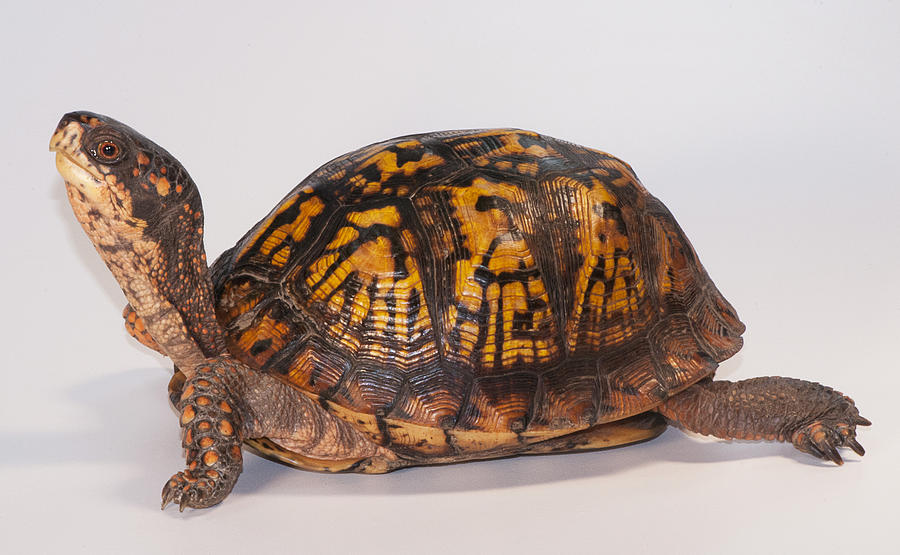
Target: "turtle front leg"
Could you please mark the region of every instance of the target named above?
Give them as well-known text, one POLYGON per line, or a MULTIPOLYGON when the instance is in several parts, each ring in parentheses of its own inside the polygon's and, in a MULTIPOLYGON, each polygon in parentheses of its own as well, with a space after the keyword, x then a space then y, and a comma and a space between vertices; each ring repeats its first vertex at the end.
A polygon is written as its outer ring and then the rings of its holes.
POLYGON ((144 323, 130 304, 127 304, 123 310, 122 317, 123 317, 126 330, 131 336, 147 347, 167 357, 167 355, 151 336, 144 323))
POLYGON ((162 509, 170 503, 176 503, 182 512, 185 507, 204 508, 218 504, 230 493, 242 470, 242 458, 241 445, 244 435, 242 401, 234 390, 237 383, 236 362, 224 359, 215 359, 197 367, 195 375, 186 382, 177 406, 179 412, 187 465, 186 469, 173 475, 162 490, 162 509))
POLYGON ((736 382, 707 380, 696 384, 668 399, 657 410, 678 427, 702 434, 728 439, 791 441, 796 448, 819 458, 830 460, 839 465, 843 463, 837 448, 846 446, 861 456, 865 451, 856 439, 856 427, 871 425, 868 420, 860 416, 853 400, 828 386, 796 379, 779 377, 762 377, 736 382))

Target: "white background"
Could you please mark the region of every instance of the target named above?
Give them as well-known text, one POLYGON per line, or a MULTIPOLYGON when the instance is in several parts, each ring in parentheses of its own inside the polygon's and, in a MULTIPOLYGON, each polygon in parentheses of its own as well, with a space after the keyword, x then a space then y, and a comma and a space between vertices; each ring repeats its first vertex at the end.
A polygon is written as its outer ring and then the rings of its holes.
POLYGON ((898 431, 900 312, 900 193, 900 7, 897 2, 766 2, 570 3, 546 2, 315 2, 291 7, 263 2, 236 3, 16 2, 4 7, 0 30, 0 161, 2 397, 0 401, 0 534, 4 553, 238 553, 660 552, 675 553, 897 553, 898 431), (124 298, 76 224, 46 145, 60 115, 74 109, 91 109, 127 122, 172 151, 192 173, 204 196, 210 257, 230 246, 299 180, 334 156, 386 137, 442 129, 516 125, 612 152, 632 163, 646 186, 675 213, 714 279, 748 325, 744 350, 721 367, 718 376, 733 379, 772 374, 823 381, 851 395, 874 425, 859 435, 868 453, 862 460, 848 451, 842 469, 801 454, 788 445, 713 441, 671 430, 651 443, 607 452, 517 459, 402 471, 388 476, 327 475, 301 472, 248 455, 244 475, 226 502, 208 511, 158 511, 160 488, 183 465, 177 420, 165 397, 170 365, 126 336, 119 317, 124 298))

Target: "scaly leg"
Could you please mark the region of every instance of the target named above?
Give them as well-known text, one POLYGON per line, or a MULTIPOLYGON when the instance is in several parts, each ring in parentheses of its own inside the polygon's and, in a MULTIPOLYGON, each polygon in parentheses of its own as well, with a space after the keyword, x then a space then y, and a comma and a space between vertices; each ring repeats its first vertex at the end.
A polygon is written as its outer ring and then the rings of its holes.
POLYGON ((836 448, 847 447, 862 456, 865 451, 856 439, 856 425, 868 426, 872 423, 861 416, 851 399, 829 387, 816 383, 781 377, 762 377, 737 382, 705 380, 668 399, 657 410, 675 425, 687 430, 724 439, 766 440, 791 441, 796 448, 817 457, 830 460, 840 465, 843 461, 836 448))
POLYGON ((187 469, 176 474, 166 483, 162 493, 162 509, 174 501, 182 512, 185 507, 203 508, 218 504, 230 493, 242 469, 241 445, 244 434, 241 401, 230 391, 229 382, 233 382, 234 366, 220 360, 199 366, 195 375, 185 383, 178 406, 182 431, 183 445, 186 451, 187 469))
POLYGON ((127 304, 124 309, 122 315, 125 321, 125 327, 127 332, 145 346, 162 354, 167 355, 152 337, 146 328, 142 319, 137 314, 130 304, 127 304))
POLYGON ((250 440, 256 448, 263 446, 264 454, 303 468, 332 471, 385 472, 408 464, 389 450, 374 443, 362 432, 325 410, 319 403, 272 376, 252 370, 240 362, 226 356, 211 359, 196 367, 194 374, 179 389, 180 379, 173 379, 171 394, 179 411, 188 468, 172 476, 163 488, 162 497, 163 508, 172 501, 181 507, 204 508, 221 502, 232 489, 242 469, 241 441, 250 440))

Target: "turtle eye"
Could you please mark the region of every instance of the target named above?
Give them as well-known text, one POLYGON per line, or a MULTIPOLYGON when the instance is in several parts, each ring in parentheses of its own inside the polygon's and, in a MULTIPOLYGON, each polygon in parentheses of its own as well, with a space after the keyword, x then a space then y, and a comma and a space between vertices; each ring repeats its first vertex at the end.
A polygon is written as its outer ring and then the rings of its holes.
POLYGON ((110 164, 121 161, 124 150, 117 141, 109 138, 103 138, 94 143, 93 147, 88 150, 89 154, 98 161, 105 164, 110 164))
POLYGON ((103 141, 98 147, 98 153, 101 157, 105 159, 110 160, 117 158, 120 151, 119 147, 114 143, 110 141, 103 141))

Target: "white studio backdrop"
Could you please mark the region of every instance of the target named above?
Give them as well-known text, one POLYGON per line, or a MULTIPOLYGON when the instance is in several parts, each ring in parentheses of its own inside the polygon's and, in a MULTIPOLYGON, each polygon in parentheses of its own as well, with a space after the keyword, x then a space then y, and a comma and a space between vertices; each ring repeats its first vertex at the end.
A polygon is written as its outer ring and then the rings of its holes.
POLYGON ((653 553, 895 553, 898 448, 892 422, 898 388, 900 183, 900 6, 895 2, 355 2, 161 2, 22 2, 5 7, 0 23, 3 124, 0 133, 2 260, 4 384, 0 406, 0 532, 7 553, 309 552, 314 553, 653 553), (248 455, 243 476, 227 502, 208 511, 158 511, 159 493, 165 480, 183 464, 176 416, 166 400, 169 364, 125 335, 119 315, 125 299, 73 218, 46 144, 61 114, 76 108, 103 112, 135 127, 176 155, 191 173, 203 194, 209 257, 228 248, 302 178, 336 155, 391 136, 442 129, 518 126, 611 152, 632 164, 648 189, 673 211, 714 280, 748 325, 744 349, 718 370, 725 379, 778 374, 819 381, 850 394, 874 425, 860 432, 865 458, 847 452, 843 468, 817 462, 787 445, 716 441, 671 430, 650 443, 609 452, 514 459, 408 470, 385 476, 326 475, 301 472, 248 455))

